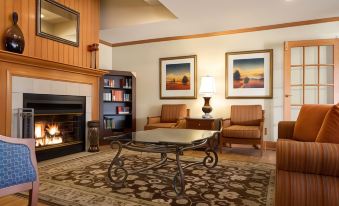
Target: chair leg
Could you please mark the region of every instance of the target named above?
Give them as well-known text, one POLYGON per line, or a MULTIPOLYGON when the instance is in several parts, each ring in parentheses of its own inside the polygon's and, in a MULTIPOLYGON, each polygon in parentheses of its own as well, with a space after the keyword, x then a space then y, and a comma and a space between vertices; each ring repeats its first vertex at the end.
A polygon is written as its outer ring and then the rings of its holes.
POLYGON ((260 153, 261 151, 261 156, 263 156, 263 152, 265 148, 264 147, 264 141, 261 141, 260 151, 261 149, 260 153))
POLYGON ((222 139, 222 136, 220 136, 219 145, 219 153, 222 154, 222 149, 224 145, 224 143, 222 139))
POLYGON ((37 206, 38 204, 38 199, 39 187, 39 183, 40 182, 37 181, 33 182, 33 184, 32 188, 29 192, 29 206, 37 206))

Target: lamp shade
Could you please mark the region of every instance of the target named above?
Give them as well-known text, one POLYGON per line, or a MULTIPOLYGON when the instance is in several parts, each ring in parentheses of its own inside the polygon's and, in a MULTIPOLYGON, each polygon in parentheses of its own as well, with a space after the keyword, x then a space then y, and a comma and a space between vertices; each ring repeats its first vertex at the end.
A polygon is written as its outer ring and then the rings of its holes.
POLYGON ((208 96, 214 94, 216 91, 215 82, 215 78, 211 76, 202 76, 200 80, 200 86, 199 93, 201 94, 205 94, 203 95, 208 96))

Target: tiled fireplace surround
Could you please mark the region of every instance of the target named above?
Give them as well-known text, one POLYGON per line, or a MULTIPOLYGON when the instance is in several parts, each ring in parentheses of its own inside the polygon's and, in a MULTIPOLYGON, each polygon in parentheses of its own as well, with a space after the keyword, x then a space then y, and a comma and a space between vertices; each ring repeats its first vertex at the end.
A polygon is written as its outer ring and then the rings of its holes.
MULTIPOLYGON (((92 120, 92 86, 88 84, 76 83, 60 81, 50 80, 31 78, 25 77, 13 76, 12 79, 12 122, 11 133, 13 137, 17 136, 17 114, 18 108, 23 108, 23 93, 43 94, 62 95, 83 96, 87 97, 86 98, 86 122, 92 120)), ((86 148, 88 147, 87 136, 86 137, 86 148)))

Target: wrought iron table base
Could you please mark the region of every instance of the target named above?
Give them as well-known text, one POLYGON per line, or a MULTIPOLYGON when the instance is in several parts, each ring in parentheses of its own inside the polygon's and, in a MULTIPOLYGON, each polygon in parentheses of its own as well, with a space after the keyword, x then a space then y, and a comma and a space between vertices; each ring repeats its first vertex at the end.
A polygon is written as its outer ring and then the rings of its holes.
POLYGON ((123 144, 119 141, 115 140, 111 142, 111 148, 115 150, 114 145, 118 146, 118 150, 111 163, 108 170, 108 177, 110 185, 114 188, 117 187, 122 187, 125 185, 128 175, 142 172, 151 169, 162 166, 166 163, 169 158, 167 154, 171 153, 175 154, 175 159, 177 167, 177 171, 174 176, 173 181, 173 188, 177 195, 182 195, 185 190, 185 186, 184 169, 195 165, 202 164, 208 168, 212 168, 216 166, 218 162, 218 158, 217 154, 214 150, 217 140, 213 136, 213 138, 201 140, 189 146, 185 145, 181 145, 141 144, 137 144, 130 142, 123 144), (126 159, 121 153, 123 148, 134 151, 140 152, 159 153, 161 157, 159 161, 155 163, 143 168, 130 171, 124 168, 124 160, 126 159), (180 156, 184 151, 201 147, 205 146, 206 145, 208 146, 205 150, 206 155, 202 162, 191 162, 184 166, 182 166, 180 160, 180 156))

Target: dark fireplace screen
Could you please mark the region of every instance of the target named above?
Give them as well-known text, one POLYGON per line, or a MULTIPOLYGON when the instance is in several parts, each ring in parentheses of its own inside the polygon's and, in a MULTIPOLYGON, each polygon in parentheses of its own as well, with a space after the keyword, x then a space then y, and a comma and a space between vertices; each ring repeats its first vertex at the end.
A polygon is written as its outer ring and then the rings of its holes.
POLYGON ((29 108, 33 110, 34 116, 33 124, 23 124, 23 137, 29 137, 34 136, 36 143, 36 150, 38 161, 52 158, 78 152, 84 151, 85 147, 85 131, 86 97, 59 95, 35 94, 31 94, 25 93, 23 96, 23 104, 24 108, 29 108), (33 129, 24 128, 25 126, 32 127, 33 125, 33 129))

